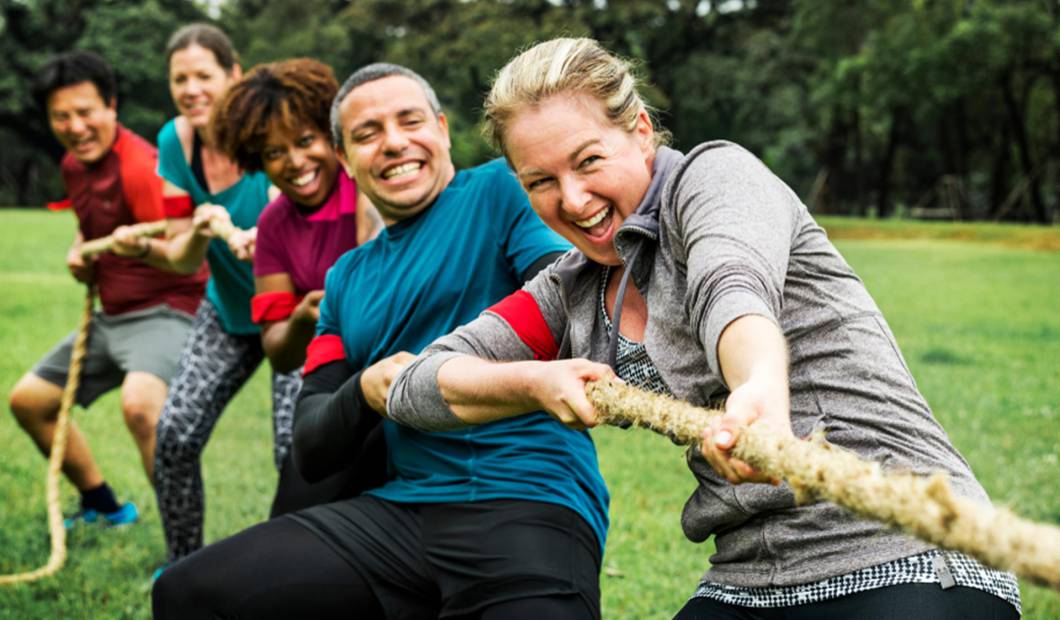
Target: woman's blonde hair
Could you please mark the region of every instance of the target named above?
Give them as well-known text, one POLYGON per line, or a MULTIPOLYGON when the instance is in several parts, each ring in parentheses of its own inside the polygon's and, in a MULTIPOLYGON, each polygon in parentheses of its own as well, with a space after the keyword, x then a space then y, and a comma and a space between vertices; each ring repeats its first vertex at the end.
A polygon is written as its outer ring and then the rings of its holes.
MULTIPOLYGON (((615 126, 626 131, 633 131, 641 111, 653 112, 638 93, 636 80, 630 63, 608 52, 595 40, 587 38, 559 38, 537 44, 518 55, 499 71, 484 105, 485 121, 483 131, 485 139, 507 156, 504 140, 507 125, 520 108, 536 105, 553 96, 562 93, 577 93, 591 96, 603 104, 607 116, 615 126)), ((670 133, 654 123, 656 146, 669 143, 670 133)))

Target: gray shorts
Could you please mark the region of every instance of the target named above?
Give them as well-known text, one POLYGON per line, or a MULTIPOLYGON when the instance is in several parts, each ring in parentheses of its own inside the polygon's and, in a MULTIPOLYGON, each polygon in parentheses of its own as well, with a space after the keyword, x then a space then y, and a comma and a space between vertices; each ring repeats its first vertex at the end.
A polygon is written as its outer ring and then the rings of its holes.
MULTIPOLYGON (((192 321, 192 316, 164 304, 115 316, 97 312, 91 322, 87 350, 76 400, 81 407, 87 407, 103 394, 121 385, 127 372, 146 372, 158 377, 168 384, 176 371, 180 355, 192 321)), ((31 372, 39 377, 60 387, 65 385, 74 341, 77 334, 76 329, 57 345, 36 364, 31 372)))

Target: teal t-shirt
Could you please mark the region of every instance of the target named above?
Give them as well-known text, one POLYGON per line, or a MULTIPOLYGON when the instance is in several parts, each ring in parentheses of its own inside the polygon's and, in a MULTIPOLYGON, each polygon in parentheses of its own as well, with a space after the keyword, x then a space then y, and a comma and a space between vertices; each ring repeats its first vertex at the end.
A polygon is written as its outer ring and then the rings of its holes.
MULTIPOLYGON (((533 212, 516 178, 501 159, 459 173, 428 210, 386 228, 377 238, 344 254, 328 272, 317 334, 339 335, 350 367, 358 370, 400 350, 418 353, 435 339, 476 318, 486 308, 519 289, 522 274, 546 253, 569 250, 569 244, 545 226, 533 212)), ((602 548, 606 533, 608 492, 599 472, 594 445, 588 433, 569 430, 549 415, 539 412, 450 432, 426 433, 385 420, 384 427, 392 479, 381 488, 367 492, 392 501, 416 503, 467 502, 504 498, 534 500, 566 506, 581 515, 597 534, 602 548)))
MULTIPOLYGON (((233 225, 247 230, 255 226, 259 216, 267 204, 270 182, 264 172, 246 173, 233 185, 217 194, 211 194, 198 183, 186 159, 176 128, 175 120, 171 120, 160 131, 157 139, 159 152, 158 172, 161 177, 189 193, 195 205, 210 203, 222 206, 229 212, 233 225)), ((207 285, 206 296, 218 312, 223 328, 227 333, 239 335, 257 334, 260 328, 251 321, 250 302, 255 292, 252 264, 237 259, 223 240, 213 239, 208 246, 207 258, 210 268, 210 278, 207 285)))

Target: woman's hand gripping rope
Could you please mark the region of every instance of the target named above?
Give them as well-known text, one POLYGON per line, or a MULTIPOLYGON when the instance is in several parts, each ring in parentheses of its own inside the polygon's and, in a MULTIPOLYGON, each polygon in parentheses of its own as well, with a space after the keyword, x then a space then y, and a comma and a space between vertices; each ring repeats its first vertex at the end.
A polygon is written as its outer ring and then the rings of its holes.
MULTIPOLYGON (((830 501, 858 514, 898 528, 932 544, 968 554, 989 566, 1008 571, 1060 591, 1060 528, 1023 519, 1008 511, 959 497, 952 490, 944 473, 926 477, 908 473, 884 472, 879 465, 827 443, 821 435, 804 441, 772 430, 767 423, 752 422, 734 437, 730 455, 754 468, 765 479, 783 480, 791 487, 798 502, 830 501)), ((679 443, 693 445, 703 441, 714 418, 720 417, 721 411, 703 409, 666 397, 635 389, 618 381, 590 381, 585 386, 599 422, 609 424, 636 424, 667 435, 679 443)))

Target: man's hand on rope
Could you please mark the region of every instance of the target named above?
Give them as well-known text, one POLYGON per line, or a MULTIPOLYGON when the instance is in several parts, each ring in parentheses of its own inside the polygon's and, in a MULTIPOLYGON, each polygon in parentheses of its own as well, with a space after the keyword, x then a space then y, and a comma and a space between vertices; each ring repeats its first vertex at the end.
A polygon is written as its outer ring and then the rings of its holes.
POLYGON ((792 436, 789 411, 790 405, 786 385, 769 385, 764 381, 752 379, 734 389, 726 401, 724 415, 712 419, 704 434, 700 451, 717 473, 733 484, 756 482, 779 484, 778 480, 766 476, 747 463, 732 456, 732 452, 742 431, 753 422, 759 427, 765 427, 769 432, 788 437, 792 436))
POLYGON ((93 282, 94 278, 94 263, 96 259, 93 257, 85 258, 81 256, 80 248, 79 244, 70 248, 66 257, 66 263, 69 270, 75 279, 82 283, 89 284, 93 282))
POLYGON ((213 204, 205 203, 198 206, 195 210, 192 222, 192 229, 195 235, 210 238, 217 236, 211 227, 212 222, 217 221, 231 225, 231 219, 227 210, 223 207, 213 204))
POLYGON ((410 362, 415 359, 416 355, 402 351, 385 358, 377 362, 363 371, 360 380, 362 392, 368 405, 385 417, 388 391, 393 381, 401 370, 410 362))
POLYGON ((586 383, 591 381, 617 379, 610 366, 583 359, 570 359, 529 365, 526 379, 530 393, 542 409, 570 428, 578 431, 598 425, 597 414, 586 393, 586 383))
POLYGON ((112 240, 110 251, 119 256, 131 258, 144 258, 149 251, 150 247, 150 238, 144 236, 131 226, 118 226, 111 234, 112 240))
POLYGON ((229 248, 238 259, 244 261, 249 262, 253 261, 255 249, 257 228, 253 228, 246 230, 237 229, 228 237, 227 241, 229 248))

